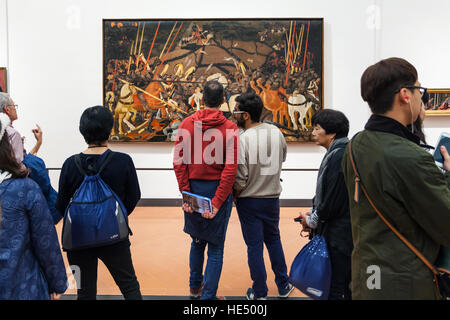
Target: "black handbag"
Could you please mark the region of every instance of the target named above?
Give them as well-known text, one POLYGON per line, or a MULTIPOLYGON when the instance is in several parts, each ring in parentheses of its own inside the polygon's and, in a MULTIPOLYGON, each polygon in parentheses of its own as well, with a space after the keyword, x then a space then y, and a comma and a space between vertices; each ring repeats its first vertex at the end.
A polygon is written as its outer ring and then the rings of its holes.
POLYGON ((442 300, 450 300, 450 270, 440 267, 436 267, 431 264, 409 241, 394 228, 375 206, 372 200, 369 196, 363 184, 362 184, 360 176, 356 168, 352 152, 351 145, 351 141, 349 141, 349 155, 350 159, 355 175, 355 188, 354 201, 359 203, 359 190, 361 189, 370 204, 381 219, 408 248, 415 253, 422 262, 430 269, 433 274, 434 279, 433 281, 437 287, 439 293, 442 300))

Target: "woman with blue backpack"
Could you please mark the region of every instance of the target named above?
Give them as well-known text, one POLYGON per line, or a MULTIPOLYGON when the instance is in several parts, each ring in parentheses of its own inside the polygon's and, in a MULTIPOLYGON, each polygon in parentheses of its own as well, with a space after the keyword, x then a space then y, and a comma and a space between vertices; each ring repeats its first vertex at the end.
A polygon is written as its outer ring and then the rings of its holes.
POLYGON ((134 164, 130 156, 119 152, 112 152, 108 147, 107 142, 113 126, 113 116, 107 108, 100 106, 95 106, 85 110, 81 116, 79 129, 88 145, 87 149, 66 159, 61 170, 56 208, 65 215, 62 236, 63 250, 67 252, 68 261, 71 266, 77 266, 80 271, 79 277, 75 277, 77 281, 78 300, 95 300, 97 292, 97 275, 98 259, 102 260, 111 274, 126 300, 142 300, 140 289, 133 265, 130 248, 129 234, 132 234, 128 226, 128 216, 134 209, 141 196, 140 189, 134 164))

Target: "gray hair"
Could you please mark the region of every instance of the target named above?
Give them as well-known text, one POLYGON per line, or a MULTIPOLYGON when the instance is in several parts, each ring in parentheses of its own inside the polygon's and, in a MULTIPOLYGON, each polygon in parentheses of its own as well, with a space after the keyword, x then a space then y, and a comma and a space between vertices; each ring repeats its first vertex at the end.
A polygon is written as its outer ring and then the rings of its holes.
POLYGON ((11 103, 11 99, 10 95, 6 93, 0 92, 0 112, 3 112, 4 107, 11 103))

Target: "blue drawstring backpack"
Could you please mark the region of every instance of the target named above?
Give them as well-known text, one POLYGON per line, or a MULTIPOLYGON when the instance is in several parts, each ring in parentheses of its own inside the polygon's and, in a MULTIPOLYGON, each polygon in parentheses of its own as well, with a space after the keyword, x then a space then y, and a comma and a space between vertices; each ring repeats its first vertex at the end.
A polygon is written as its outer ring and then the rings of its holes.
POLYGON ((88 176, 81 166, 81 161, 78 154, 75 158, 75 162, 79 170, 85 177, 79 188, 78 188, 65 211, 62 235, 62 245, 64 250, 72 250, 96 247, 112 244, 120 241, 126 239, 131 232, 128 225, 128 216, 125 208, 121 200, 105 182, 101 179, 100 174, 114 154, 109 149, 100 158, 97 163, 102 164, 96 175, 88 176))
POLYGON ((320 235, 316 235, 313 239, 302 248, 292 263, 289 278, 289 282, 302 292, 312 298, 318 300, 325 300, 328 298, 331 281, 331 264, 326 243, 324 237, 320 235))

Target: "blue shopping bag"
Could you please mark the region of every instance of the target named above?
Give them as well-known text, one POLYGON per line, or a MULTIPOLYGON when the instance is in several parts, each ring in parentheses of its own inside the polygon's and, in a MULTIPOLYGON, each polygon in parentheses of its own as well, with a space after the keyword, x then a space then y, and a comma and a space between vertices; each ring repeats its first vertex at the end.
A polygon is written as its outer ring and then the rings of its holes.
POLYGON ((329 294, 331 279, 331 264, 325 240, 322 235, 316 235, 312 240, 303 247, 294 260, 291 266, 289 277, 289 282, 302 292, 312 298, 318 300, 326 300, 329 294))

